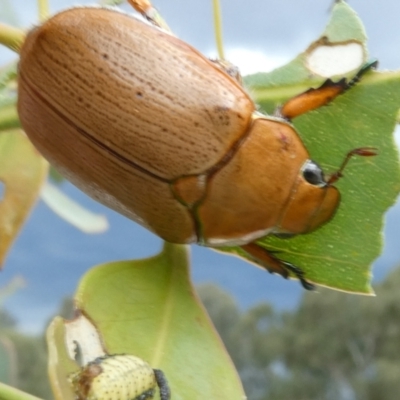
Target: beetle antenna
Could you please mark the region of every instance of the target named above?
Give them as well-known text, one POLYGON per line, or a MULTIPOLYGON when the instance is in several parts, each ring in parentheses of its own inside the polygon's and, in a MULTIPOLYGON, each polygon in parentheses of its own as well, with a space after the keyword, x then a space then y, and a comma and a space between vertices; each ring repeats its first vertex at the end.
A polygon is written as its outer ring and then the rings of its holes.
POLYGON ((356 155, 361 156, 367 157, 372 156, 376 156, 378 153, 377 149, 372 147, 365 147, 361 148, 357 148, 350 151, 347 154, 338 170, 332 174, 327 182, 328 184, 332 184, 339 180, 339 179, 343 177, 343 171, 352 157, 356 155))

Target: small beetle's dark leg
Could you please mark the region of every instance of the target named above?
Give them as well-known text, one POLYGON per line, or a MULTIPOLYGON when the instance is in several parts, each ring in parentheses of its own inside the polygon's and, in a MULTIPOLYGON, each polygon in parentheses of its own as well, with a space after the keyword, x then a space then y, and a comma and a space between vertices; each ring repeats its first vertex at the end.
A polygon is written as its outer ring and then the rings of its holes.
POLYGON ((362 67, 352 80, 351 79, 348 83, 345 78, 342 79, 337 82, 334 82, 330 79, 326 80, 319 88, 312 88, 290 99, 284 104, 276 110, 275 114, 289 120, 310 111, 326 105, 332 101, 339 95, 345 92, 357 83, 366 72, 377 67, 378 62, 375 60, 367 63, 362 67))
POLYGON ((170 388, 169 387, 168 382, 163 371, 162 371, 158 369, 153 369, 155 376, 156 381, 159 388, 160 394, 160 399, 163 400, 170 400, 171 394, 170 388))
POLYGON ((82 348, 78 341, 74 340, 73 339, 74 349, 74 359, 77 364, 82 367, 84 366, 83 355, 82 348))
POLYGON ((282 275, 286 280, 289 276, 289 272, 292 272, 299 280, 302 286, 307 290, 314 290, 315 286, 309 282, 304 278, 304 272, 299 268, 288 262, 281 260, 273 255, 271 252, 253 242, 240 247, 253 258, 257 263, 262 266, 266 269, 271 273, 276 273, 282 275))

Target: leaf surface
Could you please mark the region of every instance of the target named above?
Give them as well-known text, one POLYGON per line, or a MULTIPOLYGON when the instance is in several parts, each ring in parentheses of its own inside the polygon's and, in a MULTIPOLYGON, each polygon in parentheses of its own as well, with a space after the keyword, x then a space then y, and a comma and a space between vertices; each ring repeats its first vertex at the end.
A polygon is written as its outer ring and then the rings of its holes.
POLYGON ((47 174, 48 166, 47 162, 43 159, 21 130, 17 129, 13 130, 0 132, 0 265, 3 263, 7 252, 18 234, 22 226, 36 201, 41 186, 47 174))
MULTIPOLYGON (((185 246, 165 244, 163 252, 154 257, 142 260, 115 262, 96 267, 86 274, 79 285, 75 299, 77 308, 93 322, 101 336, 107 353, 113 354, 127 353, 140 357, 154 368, 159 368, 165 373, 172 391, 172 399, 193 399, 201 397, 213 399, 242 400, 244 395, 240 381, 232 363, 194 291, 189 278, 187 250, 185 246)), ((65 384, 65 376, 71 373, 71 360, 65 357, 65 341, 60 333, 60 329, 53 326, 48 335, 51 366, 59 371, 52 380, 58 386, 65 384), (64 380, 62 376, 65 367, 64 380)), ((56 388, 55 392, 66 392, 56 388)))
MULTIPOLYGON (((400 191, 400 177, 398 155, 393 136, 400 104, 400 72, 376 72, 370 71, 362 78, 361 82, 337 98, 329 105, 296 118, 293 122, 313 160, 320 164, 328 175, 337 170, 345 156, 350 150, 361 147, 376 147, 380 155, 373 157, 354 157, 345 170, 344 177, 334 185, 340 190, 342 198, 338 211, 330 222, 313 233, 285 240, 270 236, 258 241, 262 246, 277 253, 278 257, 301 268, 309 281, 332 288, 357 293, 372 294, 370 283, 371 276, 370 265, 379 256, 382 246, 382 234, 384 215, 388 208, 393 205, 400 191)), ((306 72, 308 50, 291 63, 268 74, 256 74, 245 79, 262 110, 271 113, 288 99, 302 92, 312 85, 316 88, 324 79, 306 72)), ((349 6, 341 1, 335 8, 332 18, 323 36, 333 41, 366 41, 361 23, 349 6)), ((229 252, 248 258, 240 248, 224 248, 229 252)), ((351 76, 357 71, 352 71, 351 76)))

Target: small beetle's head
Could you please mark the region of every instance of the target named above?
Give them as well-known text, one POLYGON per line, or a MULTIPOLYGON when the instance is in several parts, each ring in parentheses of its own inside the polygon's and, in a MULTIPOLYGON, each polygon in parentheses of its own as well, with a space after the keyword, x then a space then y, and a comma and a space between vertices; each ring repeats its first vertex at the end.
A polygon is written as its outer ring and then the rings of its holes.
POLYGON ((336 188, 326 181, 322 170, 318 164, 311 160, 307 160, 303 165, 297 178, 294 184, 287 204, 283 212, 278 225, 278 234, 291 235, 306 233, 313 231, 329 221, 335 213, 340 202, 340 193, 336 188))

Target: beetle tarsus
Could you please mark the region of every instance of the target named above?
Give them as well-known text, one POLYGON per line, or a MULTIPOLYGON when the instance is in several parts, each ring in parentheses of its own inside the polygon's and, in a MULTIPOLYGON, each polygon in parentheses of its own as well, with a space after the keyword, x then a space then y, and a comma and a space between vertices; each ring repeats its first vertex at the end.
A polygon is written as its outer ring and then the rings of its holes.
POLYGON ((348 82, 346 91, 348 89, 349 89, 359 82, 363 75, 367 72, 378 67, 379 62, 375 59, 373 59, 363 65, 356 75, 355 75, 353 79, 348 82))
POLYGON ((315 285, 307 281, 304 277, 304 272, 298 267, 288 262, 281 260, 279 260, 282 264, 298 278, 300 282, 304 289, 312 291, 313 290, 315 290, 315 285))
POLYGON ((171 396, 171 391, 169 387, 168 382, 162 370, 157 369, 153 369, 156 381, 159 388, 160 394, 160 399, 163 400, 169 400, 171 396))
POLYGON ((253 258, 257 263, 257 264, 262 266, 271 273, 276 273, 280 275, 286 279, 288 279, 291 273, 296 276, 299 280, 302 286, 307 290, 314 290, 315 286, 309 282, 304 278, 304 272, 298 267, 288 262, 282 260, 274 256, 275 251, 268 250, 253 242, 240 247, 253 258))

